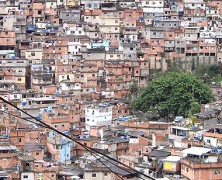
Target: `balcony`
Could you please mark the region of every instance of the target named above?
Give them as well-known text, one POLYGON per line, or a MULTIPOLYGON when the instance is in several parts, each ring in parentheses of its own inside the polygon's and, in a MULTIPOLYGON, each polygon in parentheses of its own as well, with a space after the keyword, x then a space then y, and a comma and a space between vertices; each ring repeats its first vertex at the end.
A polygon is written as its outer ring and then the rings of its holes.
MULTIPOLYGON (((212 132, 214 133, 210 132, 205 132, 204 135, 205 137, 209 137, 218 138, 222 139, 222 134, 216 133, 212 132)), ((222 142, 221 143, 222 145, 222 142)))

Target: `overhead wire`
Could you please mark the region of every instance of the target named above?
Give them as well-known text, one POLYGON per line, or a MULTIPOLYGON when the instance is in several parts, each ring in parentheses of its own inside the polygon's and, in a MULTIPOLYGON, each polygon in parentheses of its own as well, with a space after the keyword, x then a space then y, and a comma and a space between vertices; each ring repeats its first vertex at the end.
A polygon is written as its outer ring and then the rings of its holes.
MULTIPOLYGON (((43 127, 47 128, 47 127, 43 125, 38 123, 25 118, 20 117, 16 115, 10 113, 2 110, 0 110, 1 111, 11 116, 19 118, 24 120, 38 125, 43 127)), ((94 153, 91 154, 102 164, 108 169, 122 180, 123 180, 123 178, 112 170, 109 166, 108 168, 108 164, 107 166, 103 161, 96 157, 94 153)))
MULTIPOLYGON (((69 136, 54 128, 42 121, 31 115, 18 107, 4 99, 5 98, 0 97, 1 100, 6 103, 18 110, 29 116, 34 119, 40 123, 44 125, 45 128, 48 128, 69 139, 75 142, 81 146, 82 147, 89 151, 89 152, 99 154, 106 157, 107 159, 104 159, 108 161, 119 168, 123 169, 123 170, 128 172, 128 173, 132 174, 132 171, 133 171, 148 178, 150 179, 154 179, 154 178, 143 173, 137 170, 132 168, 133 167, 128 166, 125 164, 107 155, 100 152, 85 145, 77 141, 76 139, 72 138, 69 136), (128 170, 117 165, 112 162, 109 161, 108 158, 115 162, 120 164, 131 170, 132 170, 131 172, 128 170)), ((140 177, 140 178, 144 179, 141 177, 140 177)), ((35 123, 34 121, 33 123, 35 123)))
MULTIPOLYGON (((52 127, 44 122, 43 122, 40 120, 34 117, 18 107, 11 103, 1 97, 0 98, 1 100, 6 103, 10 105, 18 110, 22 112, 39 122, 44 125, 45 128, 48 128, 71 140, 75 142, 90 152, 93 153, 99 154, 113 160, 114 161, 120 164, 121 164, 126 167, 141 175, 146 176, 148 175, 141 173, 141 172, 134 169, 126 165, 119 161, 104 154, 81 143, 80 143, 74 139, 63 133, 52 127)), ((107 161, 108 161, 112 164, 118 167, 119 168, 120 168, 129 173, 131 174, 133 173, 128 170, 117 165, 112 162, 111 163, 108 159, 102 158, 106 160, 107 161)), ((152 177, 148 176, 148 178, 153 179, 152 177)), ((23 118, 21 119, 25 120, 27 119, 23 118)), ((115 175, 116 173, 112 171, 115 175)), ((112 170, 109 168, 108 168, 108 169, 112 170)), ((35 123, 37 122, 32 122, 35 123)))
POLYGON ((4 110, 0 110, 2 112, 9 115, 10 116, 12 116, 23 120, 26 121, 30 122, 43 127, 47 128, 47 127, 43 125, 38 123, 35 121, 30 120, 26 118, 20 117, 22 116, 15 115, 11 113, 9 113, 9 112, 4 110))
MULTIPOLYGON (((47 128, 49 128, 45 126, 36 122, 32 121, 28 119, 24 118, 21 117, 10 113, 2 110, 0 110, 1 111, 11 116, 16 117, 29 122, 36 124, 43 127, 47 128)), ((95 156, 96 153, 92 152, 91 152, 94 157, 102 164, 108 169, 121 179, 124 179, 116 173, 102 161, 95 156)), ((116 164, 109 162, 112 164, 116 166, 118 166, 116 164)), ((108 160, 104 158, 100 156, 100 158, 102 158, 106 160, 108 160)), ((126 171, 128 170, 122 169, 126 171)))
MULTIPOLYGON (((107 158, 106 160, 110 159, 115 162, 122 165, 123 166, 133 171, 138 174, 150 179, 154 180, 156 179, 139 171, 113 158, 107 155, 100 152, 99 151, 89 147, 79 142, 75 139, 60 131, 52 127, 46 123, 40 120, 28 113, 21 109, 15 105, 4 99, 5 98, 0 97, 0 101, 1 100, 7 104, 13 107, 19 111, 27 115, 33 119, 34 119, 38 122, 44 125, 44 127, 50 129, 67 138, 73 141, 77 144, 79 145, 85 149, 92 153, 92 152, 98 154, 99 154, 107 158)), ((124 170, 129 172, 131 174, 133 173, 125 169, 124 170)), ((122 167, 115 165, 120 168, 122 167)))

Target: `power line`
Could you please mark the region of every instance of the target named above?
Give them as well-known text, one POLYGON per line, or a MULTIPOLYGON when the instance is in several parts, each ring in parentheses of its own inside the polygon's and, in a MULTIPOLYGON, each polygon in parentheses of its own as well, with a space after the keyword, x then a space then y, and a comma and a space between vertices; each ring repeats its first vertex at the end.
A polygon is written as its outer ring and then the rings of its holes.
MULTIPOLYGON (((31 115, 18 107, 11 103, 1 97, 0 98, 1 100, 6 103, 20 111, 27 115, 31 117, 40 123, 44 125, 44 127, 52 130, 63 136, 64 136, 69 139, 75 142, 87 150, 92 153, 96 153, 106 157, 109 158, 104 160, 106 160, 110 159, 117 163, 118 163, 134 171, 135 172, 136 172, 141 175, 145 176, 151 179, 155 179, 134 169, 117 160, 106 155, 100 152, 85 145, 79 142, 67 135, 52 127, 44 122, 43 122, 36 118, 31 115)), ((126 171, 131 174, 133 173, 127 170, 128 169, 123 169, 124 168, 120 167, 112 162, 109 161, 110 163, 124 170, 125 171, 126 171)), ((27 119, 23 118, 21 118, 25 120, 27 119)), ((37 122, 32 122, 35 123, 37 122)))
POLYGON ((30 120, 26 118, 21 117, 17 115, 15 115, 11 113, 7 112, 9 111, 0 110, 0 111, 9 115, 10 116, 11 116, 24 120, 35 124, 43 127, 47 128, 47 127, 34 121, 30 120))
MULTIPOLYGON (((95 152, 91 152, 89 149, 88 151, 90 151, 94 157, 99 161, 100 161, 101 165, 102 164, 113 173, 121 179, 123 179, 121 176, 116 173, 110 168, 107 166, 109 165, 107 165, 102 161, 95 156, 96 154, 95 152)), ((20 117, 9 113, 5 111, 1 110, 3 112, 11 116, 19 118, 24 120, 38 125, 43 127, 47 128, 49 128, 45 126, 36 122, 29 120, 25 118, 20 117)), ((109 162, 115 166, 116 166, 130 173, 132 172, 125 170, 127 169, 124 169, 109 161, 109 162)), ((100 156, 100 158, 104 158, 102 159, 108 160, 106 159, 105 158, 100 156)), ((84 147, 86 150, 88 149, 84 147)))
MULTIPOLYGON (((5 98, 0 97, 0 101, 1 100, 7 104, 8 104, 18 110, 34 119, 38 122, 44 125, 45 127, 50 129, 67 138, 68 139, 72 140, 73 141, 82 147, 91 152, 93 152, 97 154, 99 154, 109 159, 110 159, 115 162, 120 164, 137 173, 145 177, 150 179, 154 180, 156 179, 139 171, 129 166, 128 166, 125 164, 109 156, 100 152, 99 151, 89 147, 79 142, 73 138, 54 128, 42 121, 31 115, 18 107, 4 99, 5 98)), ((128 172, 131 173, 132 175, 132 172, 128 172)))

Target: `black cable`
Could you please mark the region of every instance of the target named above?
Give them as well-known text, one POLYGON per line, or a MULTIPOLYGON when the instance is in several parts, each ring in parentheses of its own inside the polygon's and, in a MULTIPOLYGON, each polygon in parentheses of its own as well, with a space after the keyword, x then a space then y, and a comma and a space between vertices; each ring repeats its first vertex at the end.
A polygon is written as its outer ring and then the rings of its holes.
MULTIPOLYGON (((101 160, 98 158, 93 154, 92 154, 96 159, 100 161, 100 163, 102 163, 108 170, 109 168, 109 172, 110 171, 113 173, 122 180, 124 180, 124 178, 122 178, 119 174, 115 172, 107 165, 101 160)), ((116 166, 118 167, 117 164, 116 166)))
MULTIPOLYGON (((44 127, 47 128, 48 128, 71 140, 75 142, 87 150, 92 153, 96 153, 104 156, 109 158, 110 159, 111 159, 116 162, 123 165, 124 166, 136 172, 137 170, 134 169, 126 165, 119 161, 101 153, 98 151, 91 148, 80 143, 74 139, 65 134, 64 134, 56 129, 55 129, 49 125, 44 122, 43 122, 29 114, 23 110, 19 108, 13 104, 9 102, 1 97, 0 98, 2 101, 10 105, 20 111, 31 117, 42 124, 44 124, 44 127)), ((120 167, 112 162, 109 161, 110 163, 124 170, 125 171, 129 172, 131 174, 133 173, 127 170, 128 169, 123 169, 124 168, 120 167)), ((143 174, 143 173, 142 173, 138 171, 140 174, 143 174)), ((104 158, 104 159, 108 161, 109 160, 104 158)), ((144 175, 144 176, 148 176, 146 175, 144 173, 144 175)), ((36 125, 36 122, 32 122, 35 123, 36 125)), ((117 173, 112 172, 115 174, 117 173)), ((24 117, 23 119, 25 120, 24 117)), ((149 178, 151 178, 150 176, 149 178)))
MULTIPOLYGON (((69 139, 75 142, 87 150, 92 153, 96 153, 104 156, 126 167, 139 174, 151 179, 155 179, 147 175, 142 173, 139 171, 134 169, 129 166, 128 166, 121 162, 102 153, 100 153, 100 152, 85 145, 79 142, 67 135, 54 128, 42 121, 41 121, 28 113, 11 103, 1 97, 0 98, 1 100, 6 103, 18 110, 29 116, 39 122, 44 125, 45 128, 48 128, 69 139)), ((109 161, 112 164, 124 170, 125 171, 129 172, 131 174, 133 173, 129 171, 120 167, 112 162, 109 161)), ((108 161, 108 159, 104 159, 106 160, 108 161)), ((35 123, 34 121, 33 123, 35 123)))
MULTIPOLYGON (((41 121, 35 117, 26 112, 13 104, 4 99, 5 98, 0 97, 0 101, 1 100, 6 103, 18 110, 29 116, 34 119, 38 122, 44 125, 45 127, 50 129, 67 138, 68 139, 72 140, 73 141, 82 147, 91 152, 93 152, 101 155, 105 157, 114 161, 115 162, 120 164, 137 173, 145 177, 149 178, 153 180, 154 180, 156 179, 143 173, 119 161, 100 152, 85 145, 77 141, 73 138, 65 134, 54 128, 42 121, 41 121)), ((133 173, 131 172, 130 172, 131 174, 133 173)))
MULTIPOLYGON (((38 125, 43 127, 47 128, 47 127, 41 124, 39 124, 36 122, 29 120, 25 118, 20 117, 5 111, 1 110, 3 112, 11 116, 19 118, 24 120, 38 125)), ((91 154, 102 164, 108 169, 122 180, 123 180, 123 178, 112 170, 109 166, 105 164, 102 160, 98 159, 94 153, 91 154)))
MULTIPOLYGON (((29 120, 25 118, 20 117, 13 114, 11 114, 8 112, 1 110, 3 112, 11 116, 19 118, 24 120, 38 125, 46 128, 49 128, 41 124, 39 124, 36 122, 29 120)), ((100 161, 101 165, 102 164, 108 169, 121 179, 124 179, 116 173, 103 162, 94 155, 95 154, 97 153, 91 152, 94 157, 99 161, 100 161)), ((115 164, 109 161, 109 162, 115 166, 120 167, 115 164)), ((120 169, 122 169, 130 173, 132 173, 122 168, 120 169)), ((108 160, 104 158, 100 156, 102 158, 106 160, 108 160)))
POLYGON ((10 116, 11 116, 24 120, 35 124, 39 126, 41 126, 47 128, 47 127, 34 121, 32 121, 26 118, 23 118, 19 116, 13 114, 3 110, 0 110, 0 111, 9 115, 10 116))

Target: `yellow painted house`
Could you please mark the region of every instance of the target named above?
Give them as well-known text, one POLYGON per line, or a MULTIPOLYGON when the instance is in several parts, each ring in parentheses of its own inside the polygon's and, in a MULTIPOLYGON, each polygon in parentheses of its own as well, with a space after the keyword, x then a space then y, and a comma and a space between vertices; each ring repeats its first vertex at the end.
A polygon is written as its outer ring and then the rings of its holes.
POLYGON ((66 6, 76 6, 77 4, 76 5, 76 0, 67 0, 66 2, 66 6))
POLYGON ((21 77, 15 77, 15 83, 18 84, 25 84, 26 83, 26 79, 24 75, 24 77, 19 76, 21 77))

